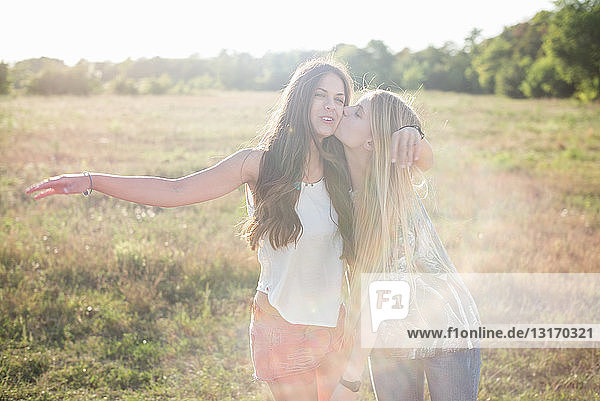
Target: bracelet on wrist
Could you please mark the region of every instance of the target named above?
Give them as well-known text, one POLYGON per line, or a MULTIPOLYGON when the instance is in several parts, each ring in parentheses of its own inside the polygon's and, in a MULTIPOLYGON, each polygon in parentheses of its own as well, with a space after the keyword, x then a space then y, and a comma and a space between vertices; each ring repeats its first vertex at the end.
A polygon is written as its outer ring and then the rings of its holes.
POLYGON ((415 124, 410 124, 412 125, 405 125, 398 129, 398 131, 402 130, 402 129, 411 127, 416 129, 418 132, 422 141, 425 137, 425 135, 422 130, 420 126, 415 124))
POLYGON ((360 388, 361 384, 361 380, 355 381, 350 381, 346 380, 342 377, 341 376, 339 383, 341 384, 349 390, 353 392, 358 392, 360 388))
POLYGON ((92 177, 89 172, 85 171, 84 173, 83 171, 83 175, 88 177, 90 181, 90 188, 85 190, 84 190, 82 194, 87 197, 88 196, 93 192, 93 182, 92 177))

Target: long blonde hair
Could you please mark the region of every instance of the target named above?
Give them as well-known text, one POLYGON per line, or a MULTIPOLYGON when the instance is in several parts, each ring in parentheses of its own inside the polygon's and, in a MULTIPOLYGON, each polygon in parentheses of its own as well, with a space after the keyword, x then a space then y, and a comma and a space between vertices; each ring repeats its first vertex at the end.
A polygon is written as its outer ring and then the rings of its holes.
POLYGON ((435 232, 413 183, 415 176, 423 178, 423 174, 417 167, 403 168, 391 163, 392 134, 402 126, 416 124, 421 125, 421 121, 409 102, 405 101, 400 95, 385 90, 375 90, 363 95, 369 100, 370 116, 370 125, 373 141, 372 155, 367 167, 363 190, 355 194, 355 239, 356 263, 348 267, 348 277, 350 285, 350 294, 348 320, 348 329, 353 333, 360 313, 360 298, 361 274, 399 273, 399 259, 404 257, 406 273, 423 272, 415 256, 415 244, 419 241, 419 246, 428 250, 428 257, 434 258, 441 271, 450 273, 455 270, 435 232))

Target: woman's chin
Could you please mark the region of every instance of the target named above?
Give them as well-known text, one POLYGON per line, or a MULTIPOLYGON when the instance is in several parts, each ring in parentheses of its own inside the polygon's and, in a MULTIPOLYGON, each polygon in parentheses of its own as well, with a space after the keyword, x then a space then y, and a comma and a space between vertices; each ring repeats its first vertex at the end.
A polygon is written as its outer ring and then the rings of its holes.
POLYGON ((347 138, 340 129, 337 129, 334 133, 333 131, 333 136, 335 136, 340 142, 344 143, 344 139, 347 138))
POLYGON ((332 130, 321 130, 316 133, 319 140, 322 140, 331 136, 335 134, 334 133, 332 130))

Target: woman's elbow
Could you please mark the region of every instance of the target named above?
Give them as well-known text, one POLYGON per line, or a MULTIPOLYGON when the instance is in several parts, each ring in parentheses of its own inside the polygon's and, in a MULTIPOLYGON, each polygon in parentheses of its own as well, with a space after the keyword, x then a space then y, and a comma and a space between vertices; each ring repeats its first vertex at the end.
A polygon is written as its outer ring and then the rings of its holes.
POLYGON ((415 163, 419 169, 423 171, 427 171, 432 168, 434 164, 433 155, 431 154, 426 157, 420 158, 415 162, 415 163))
POLYGON ((418 154, 419 158, 415 162, 416 166, 423 171, 427 171, 433 167, 434 161, 433 151, 429 142, 425 140, 422 146, 419 147, 418 154))

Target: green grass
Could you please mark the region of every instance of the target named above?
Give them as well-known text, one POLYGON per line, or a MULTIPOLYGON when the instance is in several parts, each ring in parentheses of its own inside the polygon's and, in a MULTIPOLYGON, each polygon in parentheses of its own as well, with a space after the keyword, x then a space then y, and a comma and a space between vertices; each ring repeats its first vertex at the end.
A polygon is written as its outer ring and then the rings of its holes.
MULTIPOLYGON (((252 141, 265 122, 265 115, 276 99, 276 93, 213 93, 191 97, 21 97, 0 99, 0 400, 86 400, 95 399, 146 400, 150 399, 235 400, 267 399, 270 393, 264 384, 253 382, 248 343, 249 307, 258 275, 257 258, 236 235, 237 225, 245 215, 242 190, 206 204, 170 209, 141 206, 94 194, 90 197, 54 197, 36 202, 22 192, 29 185, 51 175, 83 170, 176 177, 207 167, 252 141)), ((565 100, 512 100, 504 98, 425 92, 418 97, 436 157, 427 205, 458 271, 600 272, 600 191, 599 160, 600 106, 565 100)), ((484 350, 479 400, 600 400, 599 352, 595 350, 484 350)), ((367 385, 361 392, 365 399, 374 399, 367 385)))

